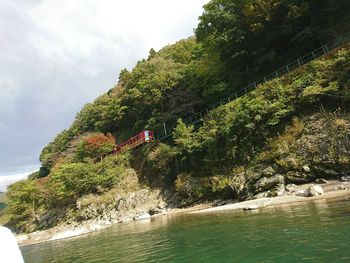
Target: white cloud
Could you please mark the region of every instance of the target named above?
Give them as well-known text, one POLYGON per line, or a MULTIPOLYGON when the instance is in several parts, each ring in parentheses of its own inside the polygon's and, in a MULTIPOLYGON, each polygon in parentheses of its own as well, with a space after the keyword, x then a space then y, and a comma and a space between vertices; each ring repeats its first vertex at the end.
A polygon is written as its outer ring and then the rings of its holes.
POLYGON ((38 157, 41 149, 61 130, 68 127, 81 107, 112 87, 117 82, 118 74, 122 68, 131 69, 139 59, 146 58, 151 47, 157 50, 166 45, 191 36, 198 22, 198 17, 202 12, 202 6, 210 0, 130 0, 126 1, 114 0, 38 0, 26 1, 20 0, 0 1, 0 171, 0 175, 12 168, 38 164, 38 157))
POLYGON ((7 186, 13 183, 27 178, 32 172, 24 172, 26 173, 13 174, 15 175, 0 176, 0 191, 2 192, 6 191, 7 186))

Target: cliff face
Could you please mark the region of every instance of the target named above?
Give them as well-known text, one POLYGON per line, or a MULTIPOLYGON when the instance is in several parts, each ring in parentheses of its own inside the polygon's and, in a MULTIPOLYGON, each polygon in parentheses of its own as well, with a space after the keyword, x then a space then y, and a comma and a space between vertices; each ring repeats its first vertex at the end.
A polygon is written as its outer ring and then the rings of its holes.
POLYGON ((299 118, 294 118, 292 122, 283 133, 270 139, 266 150, 261 153, 257 158, 256 163, 250 166, 245 173, 245 177, 248 178, 245 185, 250 196, 270 196, 281 195, 288 189, 287 185, 314 182, 321 179, 335 179, 349 175, 350 170, 349 154, 350 152, 350 116, 349 112, 326 112, 322 109, 321 112, 306 115, 299 118))

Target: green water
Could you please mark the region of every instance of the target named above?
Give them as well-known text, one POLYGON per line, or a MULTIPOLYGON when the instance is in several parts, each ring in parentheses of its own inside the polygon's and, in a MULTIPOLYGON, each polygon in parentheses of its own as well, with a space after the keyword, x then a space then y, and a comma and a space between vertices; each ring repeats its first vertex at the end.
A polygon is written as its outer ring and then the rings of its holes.
POLYGON ((26 263, 82 262, 86 263, 99 262, 328 262, 350 262, 350 198, 345 200, 331 201, 324 200, 295 205, 287 205, 277 208, 267 208, 257 211, 219 213, 215 214, 179 215, 155 218, 150 222, 133 222, 126 224, 119 224, 99 232, 76 238, 25 247, 21 248, 26 263))

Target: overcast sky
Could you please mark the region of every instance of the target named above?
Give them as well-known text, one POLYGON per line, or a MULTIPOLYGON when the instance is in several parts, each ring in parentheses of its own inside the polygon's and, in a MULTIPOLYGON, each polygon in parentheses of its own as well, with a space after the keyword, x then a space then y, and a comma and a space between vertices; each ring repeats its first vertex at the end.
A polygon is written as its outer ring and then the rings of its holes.
POLYGON ((141 58, 146 58, 151 48, 157 49, 191 35, 198 22, 198 16, 202 14, 202 6, 209 0, 49 0, 45 1, 35 0, 0 0, 0 191, 5 176, 12 175, 23 176, 39 167, 38 157, 42 148, 60 131, 68 127, 81 107, 112 87, 117 81, 120 70, 125 67, 131 69, 141 58))

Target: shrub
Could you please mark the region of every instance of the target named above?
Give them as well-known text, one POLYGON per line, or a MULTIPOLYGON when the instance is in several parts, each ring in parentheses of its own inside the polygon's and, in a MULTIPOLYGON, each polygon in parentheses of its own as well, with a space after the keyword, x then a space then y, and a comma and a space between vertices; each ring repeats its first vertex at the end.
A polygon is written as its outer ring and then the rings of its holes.
POLYGON ((115 146, 115 138, 110 134, 109 133, 105 135, 101 133, 93 133, 87 135, 81 139, 76 148, 76 156, 77 160, 82 161, 86 158, 90 158, 95 159, 99 157, 101 157, 111 152, 115 146))
POLYGON ((64 164, 54 170, 50 175, 50 184, 54 190, 58 201, 62 204, 75 202, 75 200, 84 195, 92 193, 101 193, 110 188, 119 180, 129 164, 129 156, 120 154, 118 155, 109 155, 100 162, 96 163, 87 162, 89 163, 81 163, 83 162, 64 164))

